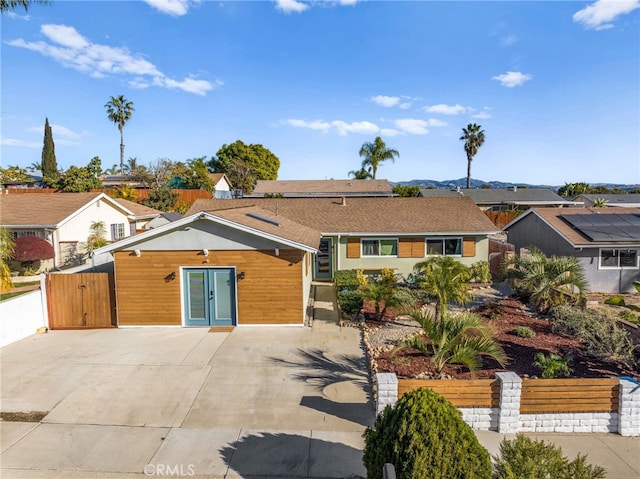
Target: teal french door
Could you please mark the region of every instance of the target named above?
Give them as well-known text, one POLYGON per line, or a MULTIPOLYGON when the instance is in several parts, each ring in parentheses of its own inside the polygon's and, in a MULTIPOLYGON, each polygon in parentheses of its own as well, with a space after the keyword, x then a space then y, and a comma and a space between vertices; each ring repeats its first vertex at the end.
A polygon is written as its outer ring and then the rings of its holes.
POLYGON ((332 241, 330 238, 320 239, 319 247, 315 259, 315 279, 332 279, 333 275, 332 268, 332 241))
POLYGON ((185 326, 229 326, 236 324, 235 268, 189 268, 183 270, 184 300, 184 306, 185 326))

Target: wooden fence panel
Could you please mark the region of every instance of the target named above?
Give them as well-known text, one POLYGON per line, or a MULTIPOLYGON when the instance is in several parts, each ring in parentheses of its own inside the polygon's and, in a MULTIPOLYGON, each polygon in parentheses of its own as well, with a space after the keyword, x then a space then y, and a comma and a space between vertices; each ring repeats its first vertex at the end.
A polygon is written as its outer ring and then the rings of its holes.
POLYGON ((619 392, 619 380, 615 378, 599 378, 595 379, 523 379, 520 410, 521 414, 573 412, 614 412, 618 410, 619 392))
POLYGON ((494 379, 464 380, 430 380, 398 379, 398 399, 406 393, 422 387, 427 387, 444 397, 457 407, 488 407, 495 408, 499 407, 500 393, 500 385, 498 380, 494 379))
POLYGON ((77 274, 48 274, 47 279, 47 292, 50 329, 87 329, 116 327, 114 283, 113 275, 109 273, 81 273, 77 274))

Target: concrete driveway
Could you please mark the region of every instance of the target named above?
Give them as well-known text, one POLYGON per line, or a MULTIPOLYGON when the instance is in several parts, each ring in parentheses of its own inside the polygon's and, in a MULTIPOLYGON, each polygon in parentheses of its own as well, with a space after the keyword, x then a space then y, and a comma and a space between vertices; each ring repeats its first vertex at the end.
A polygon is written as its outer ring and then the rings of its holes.
POLYGON ((41 411, 48 414, 39 422, 0 421, 2 478, 194 477, 233 478, 265 477, 342 478, 366 475, 362 465, 363 431, 375 418, 358 329, 341 328, 331 321, 315 320, 313 327, 236 328, 232 333, 211 333, 204 329, 152 328, 48 332, 1 348, 1 409, 3 413, 41 411))

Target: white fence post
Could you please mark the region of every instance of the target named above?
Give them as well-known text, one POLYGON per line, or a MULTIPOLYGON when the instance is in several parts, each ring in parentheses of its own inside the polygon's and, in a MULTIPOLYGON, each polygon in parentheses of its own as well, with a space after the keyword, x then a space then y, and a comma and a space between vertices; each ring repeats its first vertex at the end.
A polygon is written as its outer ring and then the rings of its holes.
POLYGON ((394 406, 398 399, 398 379, 395 373, 376 373, 377 388, 376 411, 378 415, 385 409, 387 405, 394 406))
POLYGON ((499 372, 495 374, 500 383, 500 407, 498 415, 498 432, 503 433, 517 433, 519 429, 520 409, 520 403, 522 387, 522 380, 518 375, 513 372, 499 372))
POLYGON ((629 377, 620 377, 618 422, 618 433, 622 436, 640 436, 640 384, 629 377))

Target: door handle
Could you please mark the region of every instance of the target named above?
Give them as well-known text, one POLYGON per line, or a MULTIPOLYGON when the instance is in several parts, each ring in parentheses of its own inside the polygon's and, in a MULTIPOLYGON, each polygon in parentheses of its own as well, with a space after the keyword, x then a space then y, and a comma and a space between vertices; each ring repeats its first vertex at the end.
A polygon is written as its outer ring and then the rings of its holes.
POLYGON ((212 300, 214 297, 214 293, 213 291, 209 291, 209 300, 212 300))

